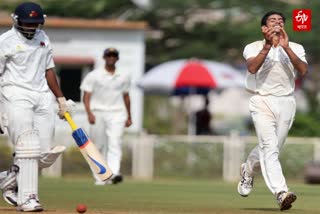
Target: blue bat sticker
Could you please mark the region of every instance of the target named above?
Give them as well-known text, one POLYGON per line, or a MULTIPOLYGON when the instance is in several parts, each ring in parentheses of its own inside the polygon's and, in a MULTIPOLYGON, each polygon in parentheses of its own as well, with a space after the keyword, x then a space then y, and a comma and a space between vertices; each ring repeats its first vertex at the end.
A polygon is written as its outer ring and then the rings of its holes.
POLYGON ((88 155, 89 158, 99 167, 100 171, 99 173, 98 171, 98 174, 102 174, 106 173, 107 170, 106 169, 104 166, 92 158, 88 155))

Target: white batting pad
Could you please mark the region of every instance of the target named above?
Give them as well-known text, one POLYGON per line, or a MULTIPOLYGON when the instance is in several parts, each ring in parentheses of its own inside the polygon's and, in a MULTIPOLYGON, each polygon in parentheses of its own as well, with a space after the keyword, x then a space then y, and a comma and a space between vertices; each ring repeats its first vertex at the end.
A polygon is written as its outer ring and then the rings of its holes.
POLYGON ((41 169, 49 167, 56 161, 60 154, 61 154, 65 151, 66 147, 64 146, 59 145, 52 148, 49 152, 41 153, 40 155, 39 164, 39 168, 41 169))
POLYGON ((4 172, 0 172, 0 184, 2 182, 5 177, 6 179, 7 173, 7 171, 2 171, 4 172))
POLYGON ((17 184, 16 178, 19 171, 19 167, 16 165, 12 165, 8 171, 1 172, 0 175, 0 189, 3 191, 5 191, 9 189, 13 189, 16 188, 17 184))
POLYGON ((18 205, 25 203, 27 199, 29 199, 30 196, 34 195, 38 196, 38 160, 36 159, 20 159, 16 161, 19 166, 20 166, 20 170, 17 177, 18 187, 18 199, 17 201, 18 205))
POLYGON ((20 135, 16 143, 15 153, 16 152, 15 160, 20 169, 17 177, 18 187, 18 197, 17 202, 19 206, 24 203, 32 196, 38 196, 38 160, 40 156, 40 144, 38 134, 36 131, 32 130, 31 131, 27 131, 20 135))
POLYGON ((15 149, 15 158, 39 158, 40 154, 40 144, 39 139, 38 132, 34 130, 29 130, 31 131, 26 131, 21 134, 18 138, 15 149))

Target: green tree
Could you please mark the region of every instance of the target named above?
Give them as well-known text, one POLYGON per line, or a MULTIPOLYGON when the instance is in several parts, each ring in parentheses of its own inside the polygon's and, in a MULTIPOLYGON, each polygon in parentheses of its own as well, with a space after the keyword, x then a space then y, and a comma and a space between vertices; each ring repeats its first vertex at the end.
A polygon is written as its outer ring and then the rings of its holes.
MULTIPOLYGON (((34 0, 33 2, 39 3, 45 11, 50 16, 70 17, 87 18, 91 19, 102 18, 113 18, 118 16, 125 11, 130 8, 134 7, 130 0, 123 0, 119 1, 115 0, 94 0, 90 1, 82 0, 70 0, 66 1, 60 0, 34 0)), ((0 3, 0 10, 5 10, 10 12, 14 11, 15 7, 19 4, 26 1, 20 0, 2 0, 0 3)))

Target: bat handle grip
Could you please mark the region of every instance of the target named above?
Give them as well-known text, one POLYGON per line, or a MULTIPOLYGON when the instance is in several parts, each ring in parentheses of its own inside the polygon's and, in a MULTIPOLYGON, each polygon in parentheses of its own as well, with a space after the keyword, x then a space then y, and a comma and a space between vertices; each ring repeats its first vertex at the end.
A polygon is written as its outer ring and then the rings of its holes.
POLYGON ((64 116, 67 121, 71 127, 72 131, 74 131, 78 128, 74 121, 72 119, 69 113, 67 112, 65 112, 64 116))

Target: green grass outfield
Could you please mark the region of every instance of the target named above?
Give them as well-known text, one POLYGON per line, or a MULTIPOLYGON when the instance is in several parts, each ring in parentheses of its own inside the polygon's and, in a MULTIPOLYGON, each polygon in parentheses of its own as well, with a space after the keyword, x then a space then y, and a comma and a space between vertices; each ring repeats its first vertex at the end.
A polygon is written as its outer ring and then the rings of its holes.
MULTIPOLYGON (((176 179, 164 180, 157 180, 150 182, 144 182, 131 180, 127 178, 124 183, 118 185, 98 186, 94 186, 91 178, 72 178, 56 179, 40 178, 40 192, 41 202, 46 210, 42 213, 57 213, 61 214, 70 213, 76 213, 75 208, 78 203, 85 203, 88 207, 87 213, 127 214, 125 213, 140 214, 203 214, 201 213, 210 214, 261 214, 284 213, 279 210, 274 198, 260 179, 255 183, 255 187, 252 193, 249 197, 245 198, 240 197, 236 190, 236 183, 231 184, 219 181, 199 180, 180 180, 176 179)), ((306 185, 300 182, 293 182, 289 181, 289 186, 298 194, 298 199, 294 204, 293 208, 285 213, 310 214, 320 213, 320 186, 316 185, 306 185)), ((15 213, 15 208, 8 206, 4 201, 0 201, 0 213, 15 213)))

